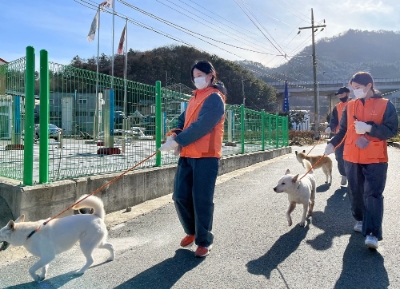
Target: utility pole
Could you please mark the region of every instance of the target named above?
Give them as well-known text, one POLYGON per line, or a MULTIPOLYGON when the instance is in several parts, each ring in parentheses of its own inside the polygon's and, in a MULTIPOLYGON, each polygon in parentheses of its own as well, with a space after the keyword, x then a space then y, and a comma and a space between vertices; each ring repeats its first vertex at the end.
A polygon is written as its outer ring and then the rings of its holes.
POLYGON ((242 89, 243 103, 244 108, 245 106, 245 100, 244 85, 244 80, 242 75, 242 89))
MULTIPOLYGON (((315 42, 315 33, 318 29, 319 28, 323 28, 327 26, 324 24, 322 25, 314 25, 314 18, 313 9, 311 9, 311 26, 305 27, 299 27, 299 30, 307 29, 311 29, 312 33, 312 49, 313 67, 314 89, 314 112, 315 110, 314 119, 314 129, 315 139, 319 139, 318 125, 319 127, 319 103, 318 90, 318 86, 316 73, 317 61, 316 63, 315 42)), ((325 19, 324 22, 325 23, 325 19)))

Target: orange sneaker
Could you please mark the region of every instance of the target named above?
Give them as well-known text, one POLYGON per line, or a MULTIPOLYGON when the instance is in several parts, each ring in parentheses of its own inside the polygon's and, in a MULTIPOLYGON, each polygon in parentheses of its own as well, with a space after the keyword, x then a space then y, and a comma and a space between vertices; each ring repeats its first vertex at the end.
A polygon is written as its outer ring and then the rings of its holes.
POLYGON ((197 250, 195 252, 195 257, 199 257, 199 258, 207 256, 211 250, 212 246, 210 245, 211 246, 207 247, 198 246, 197 250))
POLYGON ((192 245, 195 239, 195 236, 193 235, 188 235, 186 236, 181 240, 180 245, 182 247, 187 247, 192 245))

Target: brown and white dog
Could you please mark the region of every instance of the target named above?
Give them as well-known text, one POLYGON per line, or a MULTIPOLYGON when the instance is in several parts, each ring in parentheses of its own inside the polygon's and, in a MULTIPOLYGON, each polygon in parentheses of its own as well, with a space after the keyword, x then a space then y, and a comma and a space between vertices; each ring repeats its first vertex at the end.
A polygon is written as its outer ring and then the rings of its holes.
POLYGON ((324 173, 326 177, 326 179, 325 183, 331 183, 332 181, 332 161, 328 156, 316 155, 306 155, 305 150, 301 151, 303 152, 299 152, 295 151, 296 157, 299 163, 303 164, 303 168, 304 167, 303 160, 306 160, 310 162, 313 167, 313 169, 317 169, 321 168, 324 173))
POLYGON ((289 206, 288 210, 286 214, 288 225, 291 226, 292 224, 291 214, 295 208, 297 204, 303 204, 303 213, 301 221, 299 224, 301 226, 305 226, 306 216, 312 216, 315 199, 316 188, 316 184, 313 172, 311 169, 311 164, 308 160, 304 160, 304 165, 309 173, 304 176, 299 178, 299 174, 295 175, 291 174, 289 169, 287 169, 285 175, 280 178, 277 185, 273 190, 277 193, 281 193, 284 192, 288 194, 289 206))

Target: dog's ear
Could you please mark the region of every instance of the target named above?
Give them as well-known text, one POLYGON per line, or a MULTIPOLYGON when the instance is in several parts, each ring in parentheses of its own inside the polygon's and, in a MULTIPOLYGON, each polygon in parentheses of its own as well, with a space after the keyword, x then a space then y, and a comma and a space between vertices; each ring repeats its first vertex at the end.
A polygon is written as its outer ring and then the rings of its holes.
POLYGON ((23 214, 15 220, 15 224, 16 223, 24 222, 25 220, 25 215, 23 214))
POLYGON ((14 231, 15 229, 15 222, 12 220, 10 220, 7 225, 7 228, 10 230, 14 231))
POLYGON ((303 153, 306 153, 305 149, 304 151, 303 149, 303 153))
POLYGON ((298 178, 299 174, 298 174, 292 178, 292 183, 296 183, 298 178))
POLYGON ((285 173, 286 174, 290 174, 290 170, 288 168, 285 173))

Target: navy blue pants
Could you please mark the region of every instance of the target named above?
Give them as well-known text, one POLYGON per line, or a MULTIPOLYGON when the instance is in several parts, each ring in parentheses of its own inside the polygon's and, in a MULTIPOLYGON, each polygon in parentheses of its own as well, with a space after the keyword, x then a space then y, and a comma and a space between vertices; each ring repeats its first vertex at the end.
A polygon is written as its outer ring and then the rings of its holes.
POLYGON ((345 170, 343 157, 344 143, 342 143, 339 147, 335 149, 335 157, 337 161, 339 173, 343 176, 346 176, 345 170))
POLYGON ((218 173, 218 168, 219 158, 190 158, 180 157, 175 178, 173 198, 178 216, 181 223, 186 234, 191 235, 195 235, 195 243, 199 246, 207 247, 213 243, 213 238, 212 229, 214 206, 213 200, 215 185, 218 173))
POLYGON ((380 240, 382 240, 382 224, 384 207, 383 206, 383 192, 385 188, 388 164, 387 163, 365 164, 358 164, 345 161, 344 160, 346 173, 348 180, 348 189, 351 205, 352 214, 357 221, 363 221, 363 225, 362 232, 364 236, 368 235, 371 233, 380 240))

